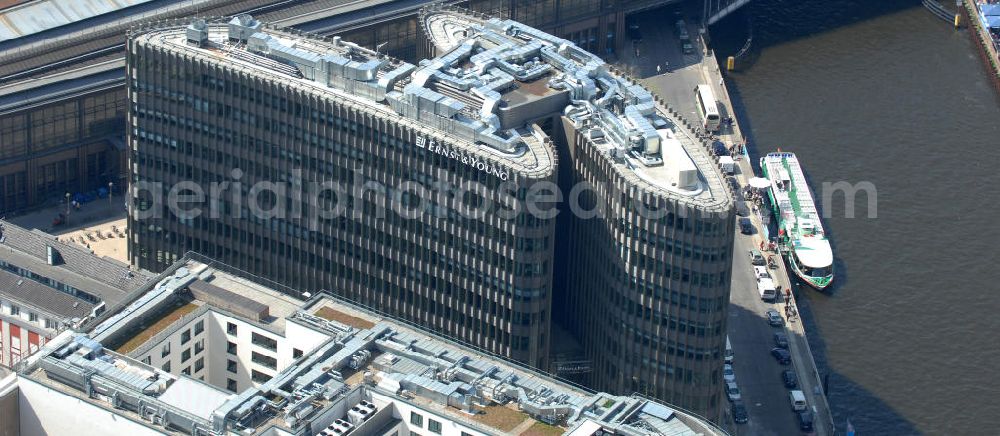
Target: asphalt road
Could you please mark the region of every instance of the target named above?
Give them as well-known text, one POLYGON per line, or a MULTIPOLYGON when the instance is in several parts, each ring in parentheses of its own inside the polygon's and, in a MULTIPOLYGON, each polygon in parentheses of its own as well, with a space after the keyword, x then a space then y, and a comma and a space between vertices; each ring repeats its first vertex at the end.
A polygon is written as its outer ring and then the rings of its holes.
MULTIPOLYGON (((749 423, 737 425, 733 423, 730 414, 726 413, 724 425, 733 435, 802 435, 789 402, 789 394, 781 379, 781 370, 796 368, 801 382, 807 371, 805 362, 795 351, 804 349, 805 338, 786 329, 768 326, 764 314, 768 308, 782 309, 782 305, 766 303, 760 300, 747 252, 760 241, 758 234, 753 235, 736 234, 734 253, 730 314, 728 329, 735 355, 734 362, 737 383, 742 392, 742 399, 749 413, 749 423), (780 366, 769 353, 774 346, 773 333, 784 330, 793 344, 793 365, 780 366)), ((709 84, 719 89, 718 75, 703 65, 704 46, 690 13, 672 8, 665 8, 646 12, 629 20, 639 24, 643 39, 638 45, 638 57, 633 49, 620 54, 619 64, 693 123, 700 123, 700 118, 695 109, 693 90, 697 84, 709 84), (674 22, 683 17, 688 22, 688 32, 695 46, 695 54, 683 54, 677 37, 674 22)), ((775 282, 787 287, 783 270, 774 270, 773 275, 781 278, 775 282)), ((730 113, 726 102, 720 100, 719 105, 724 115, 730 113)), ((807 396, 813 405, 811 392, 807 391, 807 396)))
POLYGON ((800 434, 796 419, 791 409, 788 392, 781 379, 781 371, 794 367, 779 365, 769 353, 774 346, 773 333, 784 330, 791 339, 792 335, 787 329, 769 326, 763 314, 769 308, 781 309, 780 305, 768 303, 760 300, 749 258, 748 252, 758 241, 751 236, 738 234, 735 241, 730 311, 728 329, 734 353, 734 367, 737 382, 750 416, 749 423, 732 427, 735 435, 791 435, 800 434))

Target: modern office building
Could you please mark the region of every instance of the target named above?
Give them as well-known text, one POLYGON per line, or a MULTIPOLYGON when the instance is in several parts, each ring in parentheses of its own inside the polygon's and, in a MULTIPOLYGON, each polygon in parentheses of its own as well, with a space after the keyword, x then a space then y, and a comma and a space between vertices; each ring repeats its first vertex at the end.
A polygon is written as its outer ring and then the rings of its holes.
POLYGON ((130 256, 135 266, 160 271, 190 250, 213 257, 292 287, 310 291, 331 290, 358 303, 426 326, 492 352, 541 366, 548 346, 553 219, 542 219, 504 205, 506 193, 523 198, 532 183, 555 180, 555 157, 546 137, 525 123, 534 97, 529 90, 512 91, 510 98, 465 93, 470 84, 443 76, 431 81, 432 70, 382 56, 340 39, 328 41, 268 28, 245 15, 229 22, 172 26, 141 32, 129 39, 131 102, 129 143, 136 199, 129 218, 130 256), (192 182, 210 194, 214 182, 228 183, 228 190, 196 217, 181 217, 166 208, 168 191, 182 182, 192 182), (268 182, 287 189, 280 195, 255 191, 268 182), (480 105, 488 101, 494 107, 510 102, 509 110, 484 111, 480 105), (324 183, 339 184, 343 190, 321 190, 324 183))
MULTIPOLYGON (((126 175, 124 146, 126 94, 123 51, 125 30, 140 21, 154 21, 177 17, 230 15, 247 10, 261 10, 269 21, 326 35, 339 34, 346 40, 408 60, 423 59, 427 46, 416 11, 423 2, 389 2, 372 0, 334 5, 319 0, 288 5, 276 0, 200 0, 181 3, 117 2, 78 11, 73 0, 38 0, 0 10, 0 213, 8 214, 61 199, 65 192, 88 192, 119 182, 126 175), (45 20, 30 20, 35 14, 49 17, 45 20)), ((595 53, 613 57, 629 44, 625 36, 626 16, 681 1, 675 0, 473 0, 459 3, 475 11, 517 20, 566 38, 595 53)))
POLYGON ((85 331, 64 331, 26 361, 17 373, 0 380, 0 433, 11 435, 57 434, 92 435, 314 435, 401 436, 418 435, 473 436, 523 434, 605 435, 722 436, 724 431, 702 419, 674 407, 637 396, 622 396, 585 390, 552 379, 524 367, 476 351, 320 293, 303 302, 222 264, 183 258, 157 279, 129 306, 88 324, 85 331), (169 354, 171 361, 162 364, 161 354, 169 354))
POLYGON ((30 231, 0 219, 0 367, 11 367, 37 350, 61 331, 79 326, 126 301, 131 293, 137 290, 151 277, 148 272, 133 271, 126 265, 111 259, 96 256, 83 247, 60 241, 55 237, 37 230, 30 231))
POLYGON ((597 388, 667 397, 708 417, 718 418, 733 231, 732 199, 709 151, 667 108, 639 84, 612 71, 601 59, 564 40, 510 20, 491 19, 447 9, 431 9, 421 21, 436 57, 411 65, 336 38, 328 39, 268 27, 245 16, 226 21, 169 24, 136 31, 129 39, 129 147, 134 189, 129 221, 131 261, 144 268, 160 271, 189 251, 197 251, 309 293, 324 290, 498 354, 547 369, 554 317, 559 319, 582 345, 592 371, 584 380, 597 388), (532 204, 542 186, 561 188, 566 200, 558 217, 544 212, 557 205, 532 204), (194 192, 203 191, 170 208, 165 200, 194 192), (322 183, 341 183, 350 189, 309 189, 322 183), (442 196, 442 185, 465 187, 442 196), (417 186, 434 192, 420 197, 417 186))

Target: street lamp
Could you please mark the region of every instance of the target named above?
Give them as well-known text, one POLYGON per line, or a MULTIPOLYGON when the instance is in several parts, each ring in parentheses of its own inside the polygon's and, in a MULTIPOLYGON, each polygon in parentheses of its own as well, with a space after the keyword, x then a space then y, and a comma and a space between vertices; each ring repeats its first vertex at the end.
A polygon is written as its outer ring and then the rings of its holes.
POLYGON ((68 192, 65 193, 66 203, 66 214, 67 218, 70 213, 70 200, 71 194, 68 192))
POLYGON ((108 191, 109 205, 109 209, 113 208, 112 195, 113 182, 108 182, 108 191))

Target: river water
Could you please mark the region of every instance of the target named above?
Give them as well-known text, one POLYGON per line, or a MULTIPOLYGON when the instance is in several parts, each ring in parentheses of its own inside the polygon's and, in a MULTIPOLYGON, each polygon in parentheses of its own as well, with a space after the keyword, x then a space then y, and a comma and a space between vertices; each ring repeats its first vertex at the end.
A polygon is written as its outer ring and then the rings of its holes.
POLYGON ((824 182, 871 182, 877 190, 877 207, 871 210, 863 193, 856 196, 855 218, 849 218, 842 198, 823 205, 826 228, 833 238, 837 272, 836 285, 829 295, 803 289, 799 292, 811 315, 810 343, 824 373, 829 373, 829 397, 839 431, 849 418, 861 435, 942 434, 998 434, 1000 430, 1000 378, 993 369, 1000 360, 1000 291, 997 262, 1000 239, 998 171, 1000 148, 1000 99, 986 81, 985 71, 967 31, 959 32, 921 7, 919 1, 877 0, 754 0, 748 9, 714 26, 711 32, 720 62, 740 49, 752 25, 753 48, 728 79, 743 126, 750 129, 754 154, 779 149, 796 152, 818 197, 824 182))

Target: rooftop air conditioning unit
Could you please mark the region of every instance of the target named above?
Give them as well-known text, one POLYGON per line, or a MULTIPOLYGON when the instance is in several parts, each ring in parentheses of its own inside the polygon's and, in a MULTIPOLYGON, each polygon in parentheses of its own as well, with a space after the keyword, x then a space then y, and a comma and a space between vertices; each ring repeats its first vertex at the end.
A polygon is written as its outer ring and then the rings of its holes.
POLYGON ((376 410, 377 412, 377 407, 374 403, 364 400, 359 401, 359 406, 362 406, 368 409, 372 415, 376 410))
POLYGON ((338 419, 328 427, 332 434, 336 436, 341 436, 345 435, 350 432, 354 429, 354 425, 342 419, 338 419))
POLYGON ((363 408, 357 405, 355 405, 349 410, 348 414, 348 418, 350 422, 355 424, 359 424, 364 421, 364 418, 367 413, 368 412, 366 408, 363 408))

